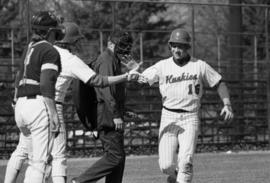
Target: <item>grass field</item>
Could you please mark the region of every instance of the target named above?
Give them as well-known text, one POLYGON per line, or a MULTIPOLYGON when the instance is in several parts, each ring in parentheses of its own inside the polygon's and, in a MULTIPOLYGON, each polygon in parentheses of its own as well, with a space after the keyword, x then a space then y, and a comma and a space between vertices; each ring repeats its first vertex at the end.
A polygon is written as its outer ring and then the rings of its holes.
MULTIPOLYGON (((270 183, 270 152, 244 152, 242 153, 237 153, 227 154, 223 153, 213 154, 195 154, 194 176, 193 183, 270 183)), ((166 183, 166 176, 161 173, 158 167, 158 156, 129 156, 127 159, 123 183, 166 183)), ((97 158, 93 158, 89 159, 68 159, 68 180, 79 174, 92 164, 97 158)), ((0 161, 0 182, 2 183, 4 178, 5 168, 6 161, 0 161)), ((23 177, 23 173, 22 171, 17 182, 22 182, 23 177)), ((104 180, 101 180, 97 183, 104 183, 104 180)))

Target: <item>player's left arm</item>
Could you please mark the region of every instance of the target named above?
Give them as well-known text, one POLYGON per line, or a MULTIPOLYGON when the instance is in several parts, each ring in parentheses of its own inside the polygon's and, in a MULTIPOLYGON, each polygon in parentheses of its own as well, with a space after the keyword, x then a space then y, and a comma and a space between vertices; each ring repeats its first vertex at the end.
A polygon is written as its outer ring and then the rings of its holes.
POLYGON ((224 106, 223 107, 220 114, 221 116, 224 115, 224 120, 231 120, 234 116, 231 104, 230 98, 229 91, 224 81, 221 80, 217 85, 217 87, 216 85, 217 91, 222 101, 224 106))
POLYGON ((57 78, 61 70, 60 56, 58 52, 53 49, 51 49, 47 51, 46 50, 41 67, 40 82, 40 91, 48 110, 50 125, 51 132, 56 136, 58 135, 59 129, 60 126, 56 109, 55 100, 55 86, 57 78))
POLYGON ((223 107, 220 114, 221 116, 224 115, 224 120, 230 120, 234 117, 231 105, 229 91, 225 83, 222 79, 222 76, 209 65, 205 62, 201 62, 202 69, 202 73, 205 84, 206 83, 211 87, 212 87, 216 88, 219 95, 222 101, 224 106, 223 107))

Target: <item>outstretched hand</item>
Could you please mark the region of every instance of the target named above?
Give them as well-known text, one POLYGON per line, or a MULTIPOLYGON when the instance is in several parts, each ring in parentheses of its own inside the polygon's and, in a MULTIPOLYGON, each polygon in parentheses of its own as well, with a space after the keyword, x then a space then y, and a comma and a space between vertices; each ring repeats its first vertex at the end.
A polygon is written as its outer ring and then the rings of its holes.
POLYGON ((143 76, 143 75, 136 71, 136 68, 128 72, 128 79, 126 80, 131 81, 135 81, 141 84, 146 83, 148 82, 147 78, 143 76))
POLYGON ((121 62, 122 65, 129 71, 128 74, 128 81, 135 81, 141 84, 148 83, 148 82, 147 78, 140 74, 138 71, 143 63, 142 61, 138 63, 138 62, 135 61, 132 57, 128 57, 126 60, 126 62, 122 61, 121 62))
POLYGON ((134 60, 130 60, 130 61, 126 63, 122 61, 121 62, 122 65, 126 68, 127 68, 127 70, 131 72, 134 71, 138 71, 140 67, 143 63, 142 61, 138 63, 134 60))
POLYGON ((142 61, 140 62, 139 63, 134 60, 130 60, 130 61, 126 63, 122 62, 120 63, 125 66, 129 71, 128 81, 136 81, 141 84, 148 83, 148 79, 142 75, 138 71, 141 66, 143 63, 142 61))
POLYGON ((221 111, 220 115, 223 116, 224 114, 224 120, 227 121, 231 121, 229 120, 233 119, 234 115, 232 109, 230 105, 224 105, 224 106, 221 111))

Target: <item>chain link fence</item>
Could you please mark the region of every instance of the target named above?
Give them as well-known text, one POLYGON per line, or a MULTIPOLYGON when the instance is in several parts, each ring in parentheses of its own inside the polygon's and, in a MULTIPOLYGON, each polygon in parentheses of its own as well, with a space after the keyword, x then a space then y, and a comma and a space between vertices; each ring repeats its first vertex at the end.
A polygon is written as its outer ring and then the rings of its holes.
MULTIPOLYGON (((222 74, 230 90, 231 98, 236 118, 230 122, 224 122, 219 115, 222 104, 215 90, 206 87, 202 101, 201 120, 201 125, 197 148, 198 152, 237 150, 249 150, 268 149, 269 139, 268 111, 269 89, 268 70, 269 55, 268 24, 261 31, 229 32, 219 20, 228 21, 226 17, 230 11, 230 5, 184 3, 173 3, 162 1, 168 8, 173 10, 177 9, 186 10, 188 23, 184 27, 190 30, 193 38, 192 55, 205 60, 222 74), (240 50, 241 56, 236 58, 231 50, 240 50), (204 19, 209 19, 208 24, 203 27, 199 22, 204 19), (240 39, 240 42, 233 42, 234 39, 240 39)), ((161 98, 157 86, 151 87, 143 87, 136 84, 128 84, 126 90, 127 95, 125 120, 126 124, 125 135, 125 146, 128 154, 150 154, 157 153, 159 123, 161 108, 161 98)), ((0 84, 0 153, 2 158, 8 157, 15 147, 18 141, 19 131, 15 124, 11 104, 14 86, 14 74, 18 66, 23 44, 18 37, 17 29, 0 28, 0 37, 1 41, 0 48, 0 67, 1 71, 0 84)), ((70 156, 94 156, 99 154, 102 149, 100 142, 92 140, 79 121, 72 103, 72 95, 70 94, 66 97, 65 110, 65 116, 67 128, 67 147, 70 156)), ((155 44, 151 44, 151 37, 159 37, 168 38, 171 30, 127 29, 134 36, 134 54, 138 60, 143 61, 142 70, 169 55, 165 41, 164 47, 158 50, 155 44), (161 54, 149 55, 149 50, 156 50, 161 54)), ((117 23, 117 11, 108 11, 112 14, 113 27, 108 29, 81 27, 87 38, 85 45, 89 51, 86 63, 98 56, 106 46, 106 37, 117 23)), ((253 8, 265 11, 264 21, 268 23, 268 6, 254 5, 253 8)), ((124 1, 110 1, 113 9, 115 3, 131 3, 124 1)), ((139 3, 156 3, 154 2, 142 1, 139 3)), ((249 7, 243 6, 242 12, 249 7)), ((101 1, 98 3, 104 3, 109 1, 101 1)))

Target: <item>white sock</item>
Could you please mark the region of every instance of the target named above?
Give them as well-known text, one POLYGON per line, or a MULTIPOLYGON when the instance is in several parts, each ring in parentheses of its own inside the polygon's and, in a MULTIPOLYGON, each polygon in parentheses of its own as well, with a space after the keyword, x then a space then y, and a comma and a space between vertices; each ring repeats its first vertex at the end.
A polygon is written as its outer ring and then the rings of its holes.
POLYGON ((55 183, 66 183, 66 177, 62 176, 58 176, 56 177, 52 177, 52 182, 55 183))

